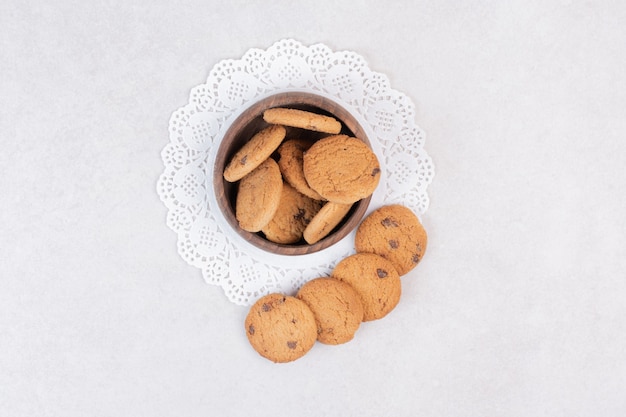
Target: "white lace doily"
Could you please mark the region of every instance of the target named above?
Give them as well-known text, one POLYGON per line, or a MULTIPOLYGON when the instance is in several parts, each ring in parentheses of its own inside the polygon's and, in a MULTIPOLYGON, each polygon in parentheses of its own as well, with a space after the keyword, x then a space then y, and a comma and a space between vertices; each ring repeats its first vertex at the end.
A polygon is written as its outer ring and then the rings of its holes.
POLYGON ((362 57, 351 51, 333 51, 322 43, 306 47, 294 39, 280 40, 266 50, 251 49, 240 59, 219 61, 210 72, 207 81, 191 90, 189 103, 173 112, 169 124, 169 142, 161 152, 165 168, 157 183, 158 194, 168 209, 167 225, 178 234, 178 251, 186 262, 201 269, 207 283, 221 286, 230 301, 242 305, 250 305, 258 298, 271 292, 293 293, 305 282, 316 277, 328 275, 338 261, 354 252, 354 231, 331 247, 312 254, 291 256, 272 254, 256 247, 238 235, 228 224, 218 206, 211 182, 216 151, 227 128, 245 109, 263 98, 285 91, 305 91, 330 98, 352 113, 363 127, 380 162, 382 170, 380 183, 371 200, 367 213, 386 204, 399 203, 408 206, 419 216, 425 212, 429 203, 427 188, 434 175, 433 163, 424 148, 425 133, 415 124, 413 103, 407 96, 391 88, 387 76, 370 70, 362 57))

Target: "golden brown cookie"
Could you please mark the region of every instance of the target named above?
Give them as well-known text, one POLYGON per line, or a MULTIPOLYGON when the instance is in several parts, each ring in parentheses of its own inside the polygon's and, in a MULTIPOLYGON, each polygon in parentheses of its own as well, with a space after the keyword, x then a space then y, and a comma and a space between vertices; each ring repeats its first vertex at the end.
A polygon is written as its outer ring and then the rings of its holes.
POLYGON ((283 142, 278 149, 280 157, 278 163, 284 178, 286 182, 293 186, 299 192, 311 198, 318 200, 323 200, 323 197, 309 186, 304 175, 303 166, 303 153, 311 146, 312 142, 302 139, 291 139, 283 142))
POLYGON ((358 227, 355 238, 355 244, 357 252, 364 252, 375 253, 391 261, 400 275, 404 275, 416 266, 422 258, 426 250, 427 244, 427 235, 425 230, 416 215, 407 207, 400 205, 388 205, 380 208, 371 213, 358 227))
POLYGON ((379 182, 381 172, 379 162, 374 152, 362 141, 356 138, 345 135, 336 135, 317 140, 303 155, 303 171, 308 184, 323 197, 329 201, 344 204, 351 204, 372 194, 379 182))
POLYGON ((322 206, 322 202, 310 198, 302 194, 297 191, 287 183, 284 183, 276 212, 270 221, 261 230, 267 239, 273 242, 283 244, 290 244, 298 242, 302 239, 303 231, 322 206))
POLYGON ((306 283, 298 292, 296 297, 306 303, 313 312, 317 326, 317 340, 322 343, 335 345, 345 343, 353 339, 355 333, 358 329, 363 318, 363 305, 357 292, 348 284, 333 278, 322 277, 314 279, 306 283))
POLYGON ((264 296, 251 307, 245 320, 246 335, 252 347, 262 356, 274 362, 281 363, 293 361, 305 355, 313 346, 317 337, 317 327, 313 313, 306 303, 294 297, 286 296, 282 294, 275 293, 264 296))
POLYGON ((232 182, 238 181, 257 167, 271 155, 278 147, 285 137, 286 131, 283 126, 275 125, 271 125, 255 134, 231 159, 224 171, 224 177, 227 181, 232 182))
POLYGON ((400 299, 401 293, 401 280, 392 263, 376 254, 368 253, 357 253, 341 260, 334 269, 331 275, 335 278, 345 282, 352 286, 360 296, 364 309, 364 316, 363 321, 369 321, 379 319, 385 316, 396 307, 400 299))
POLYGON ((303 235, 306 242, 312 245, 325 237, 339 224, 349 211, 353 204, 342 204, 330 202, 324 203, 324 205, 311 220, 310 222, 304 230, 303 235))
POLYGON ((251 172, 241 179, 237 193, 235 210, 237 219, 241 228, 247 231, 254 232, 258 232, 270 222, 278 208, 283 187, 283 183, 279 168, 276 162, 272 159, 268 158, 251 172))
POLYGON ((263 117, 266 122, 276 124, 301 128, 309 130, 334 134, 338 134, 342 128, 341 123, 332 117, 301 110, 286 108, 272 108, 264 111, 263 117))

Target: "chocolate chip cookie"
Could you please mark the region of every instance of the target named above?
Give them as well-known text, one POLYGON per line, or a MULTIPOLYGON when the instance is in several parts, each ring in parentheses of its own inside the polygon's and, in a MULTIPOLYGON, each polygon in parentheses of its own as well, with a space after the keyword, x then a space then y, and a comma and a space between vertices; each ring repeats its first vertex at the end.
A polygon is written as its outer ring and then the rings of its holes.
POLYGON ((370 214, 358 227, 355 238, 355 245, 357 252, 375 253, 389 260, 394 266, 400 275, 404 275, 414 268, 420 261, 424 255, 427 245, 427 233, 415 214, 407 207, 395 204, 381 207, 370 214))
POLYGON ((332 117, 302 110, 287 108, 272 108, 265 111, 263 115, 264 120, 269 123, 295 127, 320 132, 332 134, 338 134, 342 127, 339 121, 332 117))
POLYGON ((306 303, 296 298, 276 293, 264 296, 251 307, 245 320, 245 329, 247 337, 252 347, 262 356, 274 362, 281 363, 293 361, 305 355, 313 346, 317 337, 317 326, 313 313, 306 303))
POLYGON ((278 147, 285 137, 286 133, 285 127, 277 125, 271 125, 257 133, 238 151, 234 155, 226 167, 223 174, 225 179, 230 182, 236 182, 252 171, 270 156, 278 147))

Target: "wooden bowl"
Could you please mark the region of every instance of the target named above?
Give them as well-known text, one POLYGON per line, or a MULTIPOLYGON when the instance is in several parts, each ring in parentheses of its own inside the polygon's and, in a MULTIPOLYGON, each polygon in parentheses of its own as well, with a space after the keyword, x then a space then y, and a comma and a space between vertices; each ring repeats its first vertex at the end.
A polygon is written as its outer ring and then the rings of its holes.
MULTIPOLYGON (((305 92, 285 92, 270 96, 255 103, 243 112, 232 124, 227 130, 217 151, 214 167, 213 178, 214 190, 219 207, 227 221, 235 232, 252 244, 266 251, 282 255, 300 255, 312 253, 325 249, 344 238, 348 234, 359 224, 365 213, 369 204, 371 196, 356 202, 343 220, 329 235, 314 244, 308 244, 303 240, 295 244, 287 245, 274 243, 266 239, 261 232, 253 233, 241 229, 235 216, 235 205, 238 182, 232 183, 225 180, 223 176, 224 169, 234 154, 258 131, 268 126, 261 116, 266 109, 277 107, 286 107, 309 111, 332 116, 342 123, 342 133, 359 138, 371 147, 364 130, 355 118, 345 109, 333 101, 325 97, 305 92)), ((312 132, 312 136, 316 139, 329 136, 329 134, 312 132)))

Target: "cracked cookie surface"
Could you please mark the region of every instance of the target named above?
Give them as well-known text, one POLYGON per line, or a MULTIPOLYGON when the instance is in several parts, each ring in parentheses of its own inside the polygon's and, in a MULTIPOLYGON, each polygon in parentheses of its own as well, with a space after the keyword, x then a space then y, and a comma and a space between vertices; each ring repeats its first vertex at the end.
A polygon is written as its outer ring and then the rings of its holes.
POLYGON ((351 204, 372 194, 380 181, 381 171, 379 162, 374 152, 362 141, 356 138, 345 135, 334 135, 318 140, 303 154, 303 169, 306 180, 310 187, 320 194, 325 200, 343 204, 351 204))
POLYGON ((298 292, 296 296, 307 304, 314 314, 317 326, 317 340, 322 343, 335 345, 345 343, 353 339, 355 333, 358 329, 363 318, 363 307, 359 295, 349 284, 333 278, 321 277, 307 282, 298 292))

